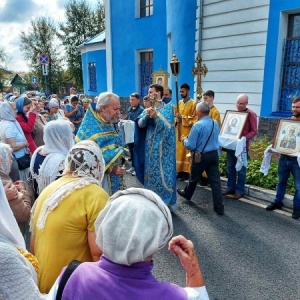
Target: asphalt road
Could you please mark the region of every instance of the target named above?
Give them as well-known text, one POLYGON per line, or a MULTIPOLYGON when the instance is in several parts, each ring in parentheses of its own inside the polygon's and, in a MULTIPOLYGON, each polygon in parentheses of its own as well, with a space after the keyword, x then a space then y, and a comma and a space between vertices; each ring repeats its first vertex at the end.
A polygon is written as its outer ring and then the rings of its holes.
MULTIPOLYGON (((179 209, 173 214, 174 235, 182 234, 194 242, 197 252, 209 295, 211 300, 296 300, 300 298, 300 222, 291 218, 290 214, 286 213, 269 212, 264 209, 266 203, 259 201, 235 200, 224 198, 225 216, 218 216, 213 210, 210 189, 197 187, 194 196, 190 202, 178 196, 179 209)), ((178 261, 165 248, 154 256, 155 267, 154 272, 157 278, 162 281, 170 281, 185 287, 185 275, 178 261)), ((132 186, 136 187, 141 186, 134 176, 126 175, 125 181, 128 187, 132 186)), ((178 187, 183 188, 186 184, 178 181, 178 187)))

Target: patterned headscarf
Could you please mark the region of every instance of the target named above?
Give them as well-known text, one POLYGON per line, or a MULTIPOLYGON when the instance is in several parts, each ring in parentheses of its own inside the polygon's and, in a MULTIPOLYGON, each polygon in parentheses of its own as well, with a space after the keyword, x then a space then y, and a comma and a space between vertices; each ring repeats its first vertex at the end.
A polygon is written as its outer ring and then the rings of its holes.
POLYGON ((104 174, 105 168, 105 164, 103 156, 101 151, 98 145, 94 142, 90 140, 83 140, 72 147, 72 148, 69 152, 65 161, 65 167, 64 174, 70 172, 71 172, 73 176, 78 177, 82 177, 91 176, 96 179, 102 182, 104 174))
MULTIPOLYGON (((84 140, 73 146, 69 151, 65 161, 65 169, 63 174, 71 173, 74 179, 59 188, 50 195, 48 199, 44 202, 37 221, 37 228, 42 230, 45 226, 48 215, 66 198, 75 191, 91 184, 97 184, 101 187, 105 169, 105 163, 100 149, 96 143, 90 140, 84 140)), ((32 210, 34 211, 35 205, 32 210)), ((32 227, 32 220, 31 225, 32 227)))
POLYGON ((157 194, 149 190, 140 188, 130 188, 126 190, 116 192, 109 200, 106 206, 101 212, 95 222, 96 242, 108 259, 116 263, 126 265, 130 265, 134 263, 141 262, 164 247, 173 234, 172 216, 168 208, 157 194))

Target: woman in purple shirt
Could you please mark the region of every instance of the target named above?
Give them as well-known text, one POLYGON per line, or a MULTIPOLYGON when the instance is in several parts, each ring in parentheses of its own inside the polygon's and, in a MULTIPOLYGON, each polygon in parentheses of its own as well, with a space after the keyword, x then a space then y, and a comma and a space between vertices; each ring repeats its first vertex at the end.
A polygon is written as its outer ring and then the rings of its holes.
MULTIPOLYGON (((186 289, 169 282, 160 282, 152 275, 153 263, 153 255, 164 247, 173 234, 172 216, 168 208, 157 194, 149 190, 138 188, 129 188, 129 189, 117 192, 110 198, 106 206, 99 215, 95 223, 96 243, 103 250, 103 254, 98 262, 80 264, 73 273, 67 282, 62 295, 62 299, 87 299, 91 300, 101 299, 110 300, 125 299, 136 300, 141 299, 146 300, 161 299, 190 300, 188 299, 209 300, 198 262, 193 243, 182 236, 173 237, 169 243, 169 251, 178 257, 186 273, 186 289)), ((55 294, 60 278, 59 278, 48 296, 55 294)))

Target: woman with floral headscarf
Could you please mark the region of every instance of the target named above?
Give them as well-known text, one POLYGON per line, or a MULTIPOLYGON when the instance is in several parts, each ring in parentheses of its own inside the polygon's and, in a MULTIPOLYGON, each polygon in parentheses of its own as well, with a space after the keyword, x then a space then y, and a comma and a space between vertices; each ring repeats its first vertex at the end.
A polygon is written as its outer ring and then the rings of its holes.
POLYGON ((37 149, 36 145, 33 138, 33 134, 35 122, 37 114, 38 113, 34 113, 36 107, 32 106, 32 102, 29 98, 25 97, 21 97, 16 100, 16 106, 17 114, 16 118, 20 125, 24 133, 29 145, 29 149, 31 154, 37 149))
POLYGON ((28 252, 27 252, 24 239, 20 231, 6 198, 2 183, 0 181, 0 275, 0 299, 13 300, 18 299, 22 300, 29 299, 33 300, 44 299, 38 290, 37 281, 39 267, 36 258, 28 252))
POLYGON ((40 264, 39 288, 41 292, 48 293, 63 267, 67 265, 74 259, 81 261, 98 261, 102 253, 95 241, 95 232, 94 223, 97 216, 104 207, 108 198, 108 194, 102 189, 101 185, 105 169, 105 165, 101 150, 94 141, 86 140, 78 143, 71 148, 67 154, 63 176, 46 187, 37 199, 33 208, 32 225, 31 252, 35 254, 40 264))
POLYGON ((30 170, 34 181, 34 186, 35 198, 52 182, 62 175, 62 172, 64 168, 64 162, 68 152, 74 144, 74 140, 72 130, 70 125, 71 123, 67 120, 59 119, 46 124, 44 128, 44 141, 45 145, 36 149, 31 158, 30 170))

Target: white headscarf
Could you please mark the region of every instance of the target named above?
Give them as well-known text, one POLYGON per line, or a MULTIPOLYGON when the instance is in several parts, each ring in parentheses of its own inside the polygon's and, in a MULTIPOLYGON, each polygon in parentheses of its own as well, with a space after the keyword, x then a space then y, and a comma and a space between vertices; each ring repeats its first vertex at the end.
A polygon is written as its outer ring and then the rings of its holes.
POLYGON ((8 203, 5 192, 3 186, 1 179, 0 182, 0 235, 3 236, 12 243, 17 246, 23 248, 21 249, 26 249, 25 242, 23 237, 20 231, 19 227, 15 218, 8 203))
POLYGON ((130 265, 134 263, 141 262, 164 247, 173 234, 173 227, 171 214, 168 208, 157 194, 149 190, 138 188, 130 188, 126 190, 116 192, 109 200, 106 206, 101 212, 95 222, 96 242, 108 259, 116 263, 126 265, 130 265))
POLYGON ((94 142, 90 140, 84 140, 73 146, 69 151, 65 161, 65 167, 64 174, 71 173, 74 179, 65 184, 60 187, 44 202, 37 221, 37 228, 41 230, 44 228, 48 215, 67 197, 73 192, 86 186, 92 184, 96 184, 101 186, 105 170, 105 164, 102 153, 98 145, 94 142))
POLYGON ((10 106, 8 102, 5 101, 0 104, 0 119, 3 120, 12 121, 16 121, 16 118, 15 113, 11 106, 10 106))
MULTIPOLYGON (((26 248, 25 241, 20 231, 19 227, 15 218, 8 203, 5 192, 3 186, 1 179, 0 181, 0 241, 13 245, 18 248, 20 248, 25 251, 27 251, 26 248)), ((29 272, 34 281, 37 283, 37 275, 35 270, 33 266, 24 256, 20 254, 20 259, 28 269, 29 272)))
POLYGON ((38 192, 41 193, 44 189, 48 185, 55 180, 64 167, 64 161, 69 150, 74 144, 74 140, 72 130, 70 126, 70 122, 65 120, 54 120, 46 124, 44 128, 44 137, 43 137, 45 144, 36 149, 32 156, 30 167, 31 175, 36 179, 38 186, 38 192), (39 174, 34 173, 34 165, 36 158, 37 153, 42 150, 43 154, 47 155, 39 169, 39 174))
POLYGON ((11 170, 12 151, 11 147, 7 144, 0 142, 0 154, 1 160, 0 169, 5 175, 9 175, 9 174, 11 170))
POLYGON ((6 102, 0 103, 0 120, 4 120, 14 122, 14 123, 17 127, 18 130, 23 137, 25 142, 26 140, 26 138, 22 129, 19 123, 16 119, 15 111, 12 108, 9 103, 5 101, 6 102))

